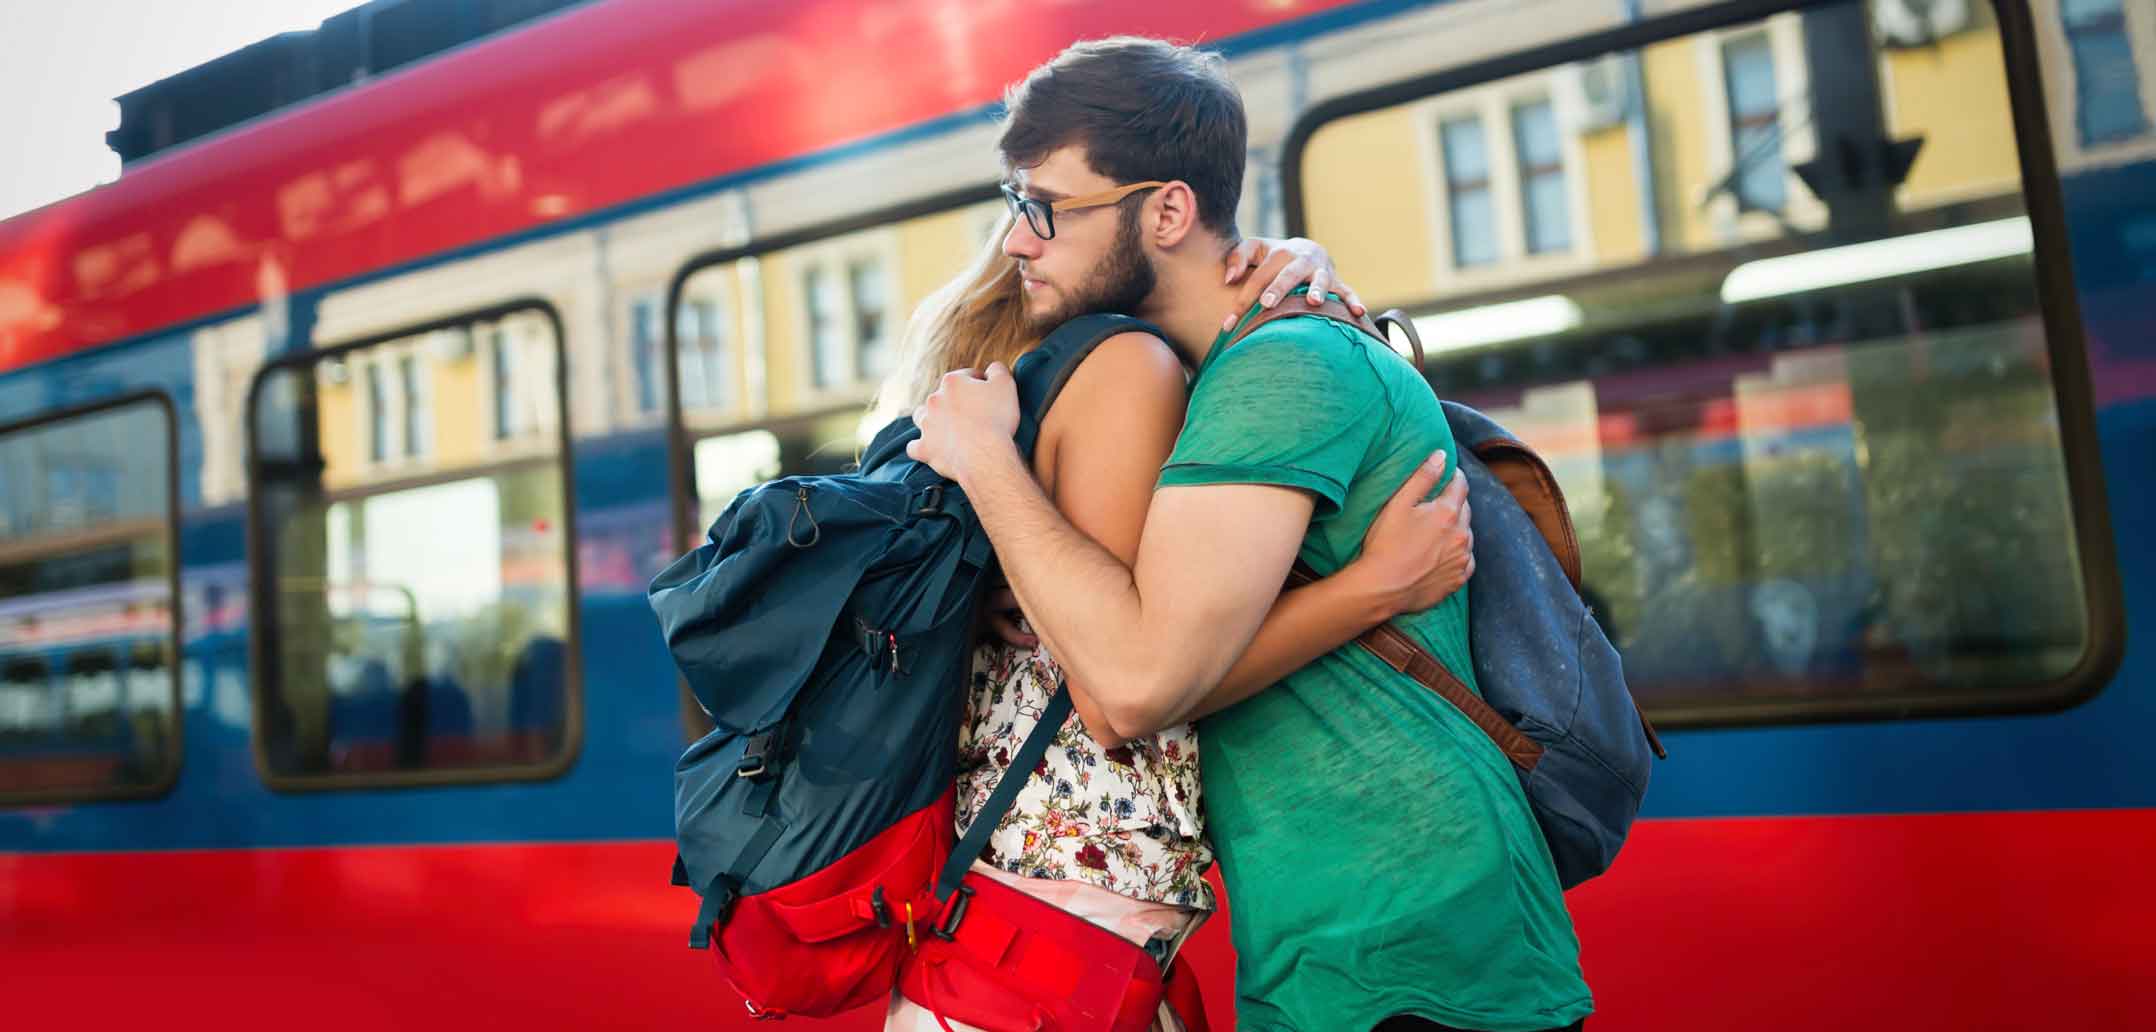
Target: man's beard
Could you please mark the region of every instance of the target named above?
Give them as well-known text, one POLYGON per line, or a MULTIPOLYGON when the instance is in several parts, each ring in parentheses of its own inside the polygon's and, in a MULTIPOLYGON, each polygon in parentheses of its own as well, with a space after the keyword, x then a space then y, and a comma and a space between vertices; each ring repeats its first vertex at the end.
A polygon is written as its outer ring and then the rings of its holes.
POLYGON ((1141 244, 1137 209, 1120 210, 1118 232, 1110 250, 1095 267, 1085 283, 1053 310, 1043 315, 1028 317, 1029 326, 1034 332, 1044 335, 1063 323, 1081 315, 1100 313, 1135 314, 1157 285, 1155 272, 1141 244))

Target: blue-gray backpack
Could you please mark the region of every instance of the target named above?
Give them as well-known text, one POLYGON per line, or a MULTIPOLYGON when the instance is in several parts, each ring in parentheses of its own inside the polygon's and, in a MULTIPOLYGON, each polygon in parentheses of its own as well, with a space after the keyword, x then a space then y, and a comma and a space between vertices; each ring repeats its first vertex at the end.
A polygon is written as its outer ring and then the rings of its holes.
MULTIPOLYGON (((1558 482, 1538 454, 1481 412, 1454 402, 1441 402, 1458 450, 1457 469, 1468 479, 1475 571, 1469 583, 1469 639, 1479 695, 1409 637, 1387 623, 1367 632, 1357 643, 1446 699, 1484 731, 1512 763, 1547 842, 1561 883, 1568 889, 1605 871, 1614 860, 1643 800, 1653 759, 1667 755, 1624 680, 1621 658, 1580 596, 1581 553, 1558 482)), ((1285 305, 1252 318, 1240 336, 1276 318, 1307 314, 1349 324, 1384 342, 1388 328, 1397 327, 1411 344, 1417 369, 1422 369, 1422 347, 1409 320, 1391 311, 1373 321, 1356 319, 1335 300, 1317 308, 1285 305)), ((1311 570, 1298 569, 1298 581, 1315 579, 1311 570)))
MULTIPOLYGON (((683 753, 675 770, 676 881, 702 894, 690 945, 713 952, 723 976, 759 1016, 825 1016, 888 999, 910 937, 937 933, 939 873, 971 863, 952 849, 957 730, 973 646, 973 622, 993 560, 989 539, 961 489, 904 452, 919 430, 904 416, 880 430, 851 474, 782 478, 741 493, 710 526, 707 542, 656 576, 648 595, 674 659, 715 728, 683 753)), ((1015 365, 1021 415, 1016 442, 1029 457, 1047 409, 1080 362, 1102 341, 1121 332, 1159 330, 1126 316, 1092 315, 1066 322, 1015 365)), ((1013 777, 990 799, 974 854, 1026 778, 1013 777)), ((1061 693, 1025 749, 1042 752, 1070 703, 1061 693)))

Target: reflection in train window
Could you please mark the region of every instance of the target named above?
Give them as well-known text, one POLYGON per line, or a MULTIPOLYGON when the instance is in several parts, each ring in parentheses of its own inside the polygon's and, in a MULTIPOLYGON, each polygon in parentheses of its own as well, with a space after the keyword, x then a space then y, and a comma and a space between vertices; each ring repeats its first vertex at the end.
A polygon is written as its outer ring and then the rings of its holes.
POLYGON ((695 442, 692 463, 698 491, 698 526, 692 530, 688 547, 700 543, 702 533, 739 493, 782 475, 827 474, 851 470, 858 456, 859 409, 847 408, 815 416, 769 422, 756 429, 704 437, 695 442))
POLYGON ((2059 11, 2074 67, 2076 125, 2081 144, 2091 146, 2132 139, 2149 129, 2149 119, 2145 110, 2126 7, 2122 0, 2060 0, 2059 11))
POLYGON ((738 492, 778 476, 841 471, 853 465, 862 444, 862 413, 899 357, 900 337, 912 309, 986 246, 1000 246, 1001 201, 964 205, 692 270, 682 284, 676 315, 675 374, 680 378, 683 421, 692 441, 689 474, 696 489, 685 544, 691 546, 738 492))
POLYGON ((1366 300, 1414 312, 1439 392, 1488 411, 1540 449, 1558 472, 1582 537, 1590 600, 1623 650, 1631 684, 1648 708, 1678 722, 1979 709, 2054 703, 2091 641, 2085 596, 1998 25, 1981 3, 1971 18, 1936 25, 1920 46, 1880 46, 1866 6, 1843 2, 1339 117, 1316 127, 1300 156, 1306 233, 1327 244, 1366 300), (1462 183, 1535 223, 1537 155, 1576 153, 1581 217, 1565 267, 1505 241, 1507 218, 1463 213, 1462 183), (1460 113, 1539 94, 1554 98, 1556 149, 1534 119, 1459 121, 1460 113), (1812 159, 1830 147, 1868 156, 1861 166, 1812 159), (1466 159, 1513 150, 1520 160, 1466 159))
POLYGON ((562 443, 561 347, 549 312, 525 306, 279 362, 261 374, 250 413, 255 470, 257 676, 259 757, 273 783, 288 786, 548 775, 565 765, 573 748, 578 702, 571 659, 570 548, 562 443), (355 393, 353 368, 389 371, 381 398, 355 393), (396 418, 362 417, 357 408, 386 405, 396 418))
POLYGON ((162 398, 145 398, 0 428, 0 802, 121 797, 158 793, 171 784, 179 763, 178 692, 175 646, 172 422, 162 398))
POLYGON ((1460 266, 1485 265, 1494 261, 1496 254, 1496 233, 1482 123, 1476 116, 1447 120, 1441 127, 1446 186, 1449 194, 1451 235, 1454 260, 1460 266))
POLYGON ((774 420, 792 420, 844 408, 865 406, 899 357, 900 337, 914 306, 993 240, 983 242, 984 227, 995 227, 1003 207, 1000 201, 966 205, 694 269, 683 282, 676 310, 674 369, 680 385, 683 421, 692 438, 774 420))
POLYGON ((1513 107, 1512 128, 1518 151, 1526 228, 1526 250, 1530 253, 1546 253, 1570 249, 1570 221, 1564 162, 1552 103, 1544 98, 1513 107))
POLYGON ((708 526, 738 493, 778 476, 782 466, 782 444, 779 437, 769 430, 757 429, 737 433, 715 435, 696 441, 693 460, 696 481, 699 486, 699 526, 708 526))
POLYGON ((685 406, 697 408, 722 408, 731 404, 734 398, 734 374, 729 344, 732 332, 718 298, 709 294, 686 298, 679 311, 678 333, 682 399, 685 406))
MULTIPOLYGON (((781 476, 840 473, 854 467, 869 434, 895 413, 867 411, 884 379, 896 372, 906 320, 921 302, 987 247, 1000 247, 1005 207, 1000 199, 969 199, 916 216, 866 219, 793 245, 767 250, 751 248, 689 265, 678 287, 672 371, 678 390, 687 496, 677 500, 677 529, 682 549, 696 548, 714 521, 741 492, 781 476)), ((692 739, 707 731, 710 724, 683 685, 683 726, 692 739)), ((972 197, 995 193, 984 185, 972 197)))

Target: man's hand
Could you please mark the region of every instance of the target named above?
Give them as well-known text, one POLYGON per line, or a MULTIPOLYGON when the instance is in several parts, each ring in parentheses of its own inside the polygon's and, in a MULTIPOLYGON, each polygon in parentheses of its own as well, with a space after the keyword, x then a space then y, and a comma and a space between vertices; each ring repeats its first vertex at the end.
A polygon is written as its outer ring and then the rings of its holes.
POLYGON ((1030 632, 1020 603, 1014 591, 1005 583, 990 589, 984 605, 987 626, 984 630, 1007 644, 1020 648, 1031 649, 1039 644, 1039 637, 1030 632))
POLYGON ((991 364, 984 375, 976 376, 973 370, 957 370, 944 375, 937 390, 911 415, 922 436, 907 445, 908 457, 925 463, 947 478, 964 483, 981 462, 1015 457, 1014 434, 1019 421, 1016 381, 1000 362, 991 364))
POLYGON ((1440 450, 1419 466, 1379 513, 1366 535, 1361 552, 1349 567, 1385 594, 1393 616, 1432 608, 1467 582, 1474 572, 1470 508, 1464 476, 1456 472, 1446 489, 1428 502, 1422 501, 1445 470, 1446 455, 1440 450))
POLYGON ((1328 291, 1338 293, 1356 316, 1367 313, 1364 305, 1352 289, 1339 281, 1328 251, 1315 242, 1304 238, 1286 239, 1246 238, 1227 254, 1225 284, 1245 283, 1237 296, 1236 309, 1223 320, 1223 331, 1232 329, 1254 302, 1269 309, 1287 297, 1297 285, 1310 284, 1306 302, 1313 307, 1321 303, 1328 291))

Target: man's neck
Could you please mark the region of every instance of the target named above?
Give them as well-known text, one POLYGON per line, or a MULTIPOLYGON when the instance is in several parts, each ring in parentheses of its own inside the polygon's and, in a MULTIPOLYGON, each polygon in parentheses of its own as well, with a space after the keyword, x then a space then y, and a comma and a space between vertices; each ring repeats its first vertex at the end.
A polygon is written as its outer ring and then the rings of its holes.
POLYGON ((1220 332, 1223 320, 1236 306, 1240 286, 1223 284, 1226 245, 1209 246, 1187 257, 1155 258, 1156 287, 1137 314, 1161 327, 1169 336, 1169 342, 1193 369, 1203 364, 1220 332))

